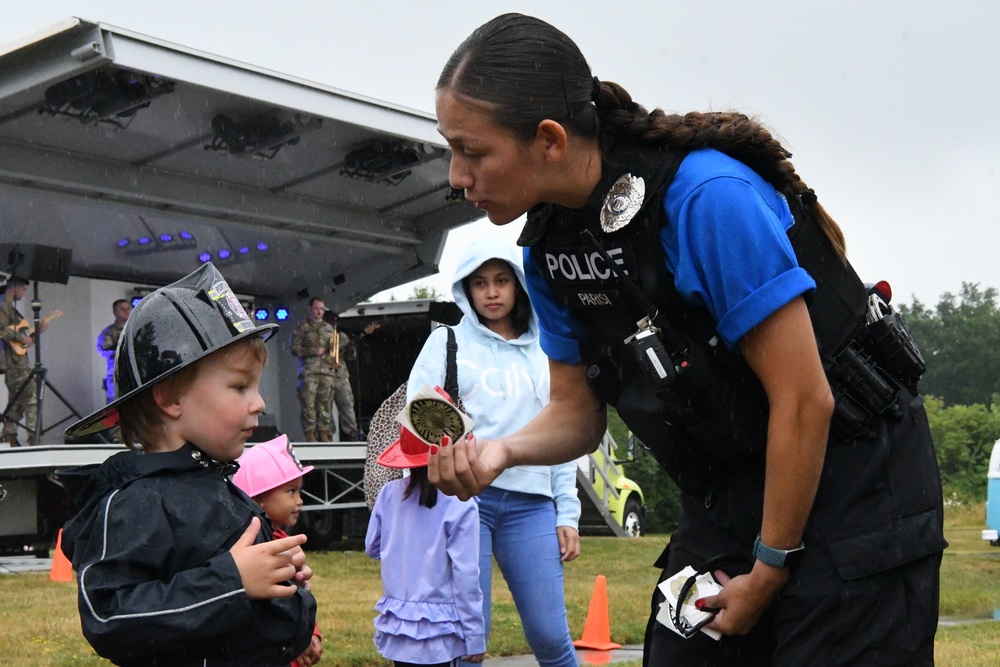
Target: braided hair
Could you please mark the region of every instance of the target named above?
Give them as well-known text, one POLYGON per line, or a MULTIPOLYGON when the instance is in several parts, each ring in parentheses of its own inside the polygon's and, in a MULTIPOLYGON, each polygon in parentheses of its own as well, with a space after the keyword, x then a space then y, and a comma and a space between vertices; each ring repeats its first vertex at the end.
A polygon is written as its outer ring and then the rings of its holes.
POLYGON ((626 90, 614 82, 597 80, 576 44, 566 35, 541 19, 510 12, 483 24, 461 43, 443 67, 436 89, 446 90, 470 106, 483 110, 491 120, 525 142, 534 137, 539 123, 547 118, 560 123, 567 131, 586 139, 621 138, 640 144, 664 145, 677 152, 711 147, 745 163, 791 201, 798 200, 808 208, 841 257, 845 257, 845 241, 841 229, 817 201, 815 193, 801 180, 790 161, 791 153, 759 122, 739 112, 668 114, 658 108, 650 112, 634 101, 626 90))

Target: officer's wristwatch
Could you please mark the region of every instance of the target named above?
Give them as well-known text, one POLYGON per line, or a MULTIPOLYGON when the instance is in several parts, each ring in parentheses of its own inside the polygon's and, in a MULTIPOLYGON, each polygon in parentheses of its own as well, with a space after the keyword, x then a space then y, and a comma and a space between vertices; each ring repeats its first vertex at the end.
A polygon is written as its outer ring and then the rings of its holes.
POLYGON ((800 561, 804 552, 804 543, 800 543, 799 547, 789 550, 777 549, 769 547, 762 542, 760 534, 758 534, 755 541, 753 549, 753 554, 756 559, 768 565, 781 568, 784 567, 794 568, 800 561))

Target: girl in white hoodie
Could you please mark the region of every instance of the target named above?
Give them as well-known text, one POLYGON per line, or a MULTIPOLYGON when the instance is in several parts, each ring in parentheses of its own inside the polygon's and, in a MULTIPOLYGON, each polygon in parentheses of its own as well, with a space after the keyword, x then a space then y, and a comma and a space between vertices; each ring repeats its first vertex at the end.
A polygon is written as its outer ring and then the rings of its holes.
MULTIPOLYGON (((519 466, 505 470, 480 496, 480 578, 487 637, 490 626, 492 563, 494 557, 514 598, 530 648, 541 667, 577 667, 578 663, 566 619, 562 563, 576 558, 580 552, 578 528, 581 506, 576 491, 576 462, 551 466, 519 466)), ((515 432, 531 420, 548 400, 549 384, 548 362, 538 343, 538 324, 524 288, 525 281, 517 246, 485 238, 468 246, 461 259, 452 288, 455 301, 465 315, 455 328, 459 395, 467 412, 475 419, 476 437, 488 440, 515 432)), ((446 332, 439 328, 429 336, 408 378, 409 399, 424 386, 445 386, 446 332)))

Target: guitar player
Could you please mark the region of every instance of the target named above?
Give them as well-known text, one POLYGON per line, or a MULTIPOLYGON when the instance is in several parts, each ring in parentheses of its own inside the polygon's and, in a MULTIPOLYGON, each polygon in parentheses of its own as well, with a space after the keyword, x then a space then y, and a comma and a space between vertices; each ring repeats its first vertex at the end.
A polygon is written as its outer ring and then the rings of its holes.
MULTIPOLYGON (((36 379, 32 378, 22 389, 31 374, 31 365, 27 354, 20 354, 15 351, 15 345, 27 350, 33 346, 34 340, 28 330, 19 327, 26 318, 17 310, 16 303, 24 298, 28 285, 28 281, 12 275, 7 281, 0 306, 0 338, 3 342, 2 356, 5 370, 4 378, 10 400, 20 389, 20 394, 15 404, 8 406, 3 426, 3 440, 12 447, 21 447, 18 437, 18 423, 24 418, 24 425, 30 434, 34 434, 37 418, 37 394, 36 379)), ((39 326, 40 332, 45 330, 47 322, 42 321, 39 326)))

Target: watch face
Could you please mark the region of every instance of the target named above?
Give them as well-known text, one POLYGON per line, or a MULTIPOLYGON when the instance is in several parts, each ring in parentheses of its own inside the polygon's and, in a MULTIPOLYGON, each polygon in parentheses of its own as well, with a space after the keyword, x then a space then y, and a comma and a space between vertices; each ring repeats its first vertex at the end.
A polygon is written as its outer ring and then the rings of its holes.
POLYGON ((440 443, 443 435, 447 435, 454 441, 464 435, 465 426, 460 413, 455 407, 441 400, 427 399, 416 399, 411 402, 409 416, 415 433, 425 441, 433 443, 440 443))

